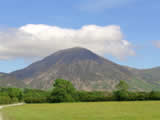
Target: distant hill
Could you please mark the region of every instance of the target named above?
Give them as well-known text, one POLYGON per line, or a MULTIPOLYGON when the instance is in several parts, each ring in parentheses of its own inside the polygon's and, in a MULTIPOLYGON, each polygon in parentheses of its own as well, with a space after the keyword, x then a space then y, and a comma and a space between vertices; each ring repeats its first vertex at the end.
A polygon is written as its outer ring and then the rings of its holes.
POLYGON ((22 88, 26 87, 26 86, 23 81, 18 80, 17 78, 9 74, 5 73, 0 73, 0 86, 3 87, 9 86, 12 87, 17 87, 22 88))
POLYGON ((42 89, 47 89, 51 87, 55 79, 60 78, 64 79, 69 80, 74 84, 77 89, 86 90, 90 91, 93 90, 112 90, 114 89, 116 84, 121 80, 125 80, 130 86, 132 90, 160 90, 160 68, 151 69, 145 70, 140 70, 119 65, 108 60, 96 54, 89 50, 84 48, 76 47, 77 48, 72 48, 59 51, 47 57, 40 61, 34 63, 29 66, 28 67, 21 70, 15 71, 11 73, 8 75, 0 76, 1 80, 0 81, 0 85, 6 85, 4 86, 12 85, 20 87, 28 87, 42 89))

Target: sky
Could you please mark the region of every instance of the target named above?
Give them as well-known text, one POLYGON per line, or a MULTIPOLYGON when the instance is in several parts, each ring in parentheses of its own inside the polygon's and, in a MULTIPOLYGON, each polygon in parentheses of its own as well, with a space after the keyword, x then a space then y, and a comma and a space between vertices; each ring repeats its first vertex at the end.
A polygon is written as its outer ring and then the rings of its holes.
POLYGON ((82 47, 87 48, 98 54, 119 64, 142 69, 150 68, 160 66, 160 28, 160 17, 159 13, 160 9, 160 0, 0 0, 0 72, 11 72, 18 69, 21 69, 36 61, 41 59, 59 50, 74 47, 82 47))

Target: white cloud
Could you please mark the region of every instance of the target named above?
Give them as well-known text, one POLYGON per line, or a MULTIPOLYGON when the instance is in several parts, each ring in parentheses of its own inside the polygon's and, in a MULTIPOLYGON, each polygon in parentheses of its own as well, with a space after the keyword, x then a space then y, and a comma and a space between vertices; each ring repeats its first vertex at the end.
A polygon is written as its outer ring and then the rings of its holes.
POLYGON ((107 54, 109 54, 118 58, 121 59, 125 58, 127 56, 131 56, 135 54, 134 50, 132 49, 132 45, 127 40, 123 40, 123 34, 121 31, 119 26, 112 25, 110 26, 106 26, 86 25, 79 29, 73 29, 61 28, 56 26, 52 26, 40 24, 37 25, 33 24, 29 24, 16 29, 11 29, 7 31, 1 31, 0 34, 0 59, 4 59, 23 58, 23 57, 28 58, 44 57, 58 50, 64 49, 67 48, 75 47, 77 46, 87 48, 97 53, 102 55, 107 54))
MULTIPOLYGON (((82 0, 80 5, 80 9, 88 11, 96 11, 103 10, 107 8, 114 8, 127 5, 130 3, 132 3, 136 1, 138 0, 135 0, 82 0)), ((139 0, 137 1, 141 1, 139 0)))

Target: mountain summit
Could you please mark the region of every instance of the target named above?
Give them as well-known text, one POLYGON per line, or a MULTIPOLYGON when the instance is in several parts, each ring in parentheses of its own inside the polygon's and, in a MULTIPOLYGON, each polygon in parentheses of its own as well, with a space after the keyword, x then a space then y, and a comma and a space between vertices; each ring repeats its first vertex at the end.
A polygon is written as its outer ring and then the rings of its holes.
POLYGON ((61 50, 47 57, 40 61, 36 62, 32 64, 26 68, 25 69, 12 72, 11 74, 17 77, 18 78, 23 79, 27 77, 31 77, 37 74, 45 71, 57 64, 64 64, 69 65, 76 62, 81 61, 89 61, 89 60, 97 62, 95 63, 100 63, 102 64, 105 60, 106 59, 102 58, 94 53, 90 51, 87 49, 79 47, 74 47, 76 48, 71 48, 63 50, 61 50))
MULTIPOLYGON (((14 82, 14 86, 23 87, 28 87, 42 89, 47 89, 51 87, 55 79, 59 78, 69 80, 74 84, 77 89, 86 90, 90 91, 93 90, 112 90, 116 87, 115 86, 120 80, 124 80, 129 84, 132 89, 147 90, 156 89, 160 89, 158 80, 157 79, 153 79, 158 77, 153 77, 152 76, 153 80, 152 82, 149 78, 154 70, 139 70, 127 67, 122 66, 112 62, 98 55, 87 49, 78 47, 74 47, 76 48, 71 48, 59 51, 47 57, 40 61, 36 62, 25 68, 21 70, 15 71, 11 73, 5 77, 2 78, 10 82, 8 83, 3 81, 3 85, 13 85, 12 79, 14 78, 14 82), (16 83, 17 83, 18 82, 22 84, 15 84, 16 83)), ((1 81, 0 79, 0 85, 2 82, 1 81)))

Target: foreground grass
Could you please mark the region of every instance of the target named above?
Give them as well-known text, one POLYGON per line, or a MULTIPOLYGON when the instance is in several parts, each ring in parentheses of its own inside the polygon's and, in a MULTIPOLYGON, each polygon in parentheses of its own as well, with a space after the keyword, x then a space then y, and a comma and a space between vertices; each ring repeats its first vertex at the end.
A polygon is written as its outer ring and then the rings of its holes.
POLYGON ((3 109, 3 114, 10 120, 160 120, 160 102, 153 101, 151 102, 112 102, 82 103, 73 103, 53 104, 28 104, 21 106, 11 107, 3 109))

